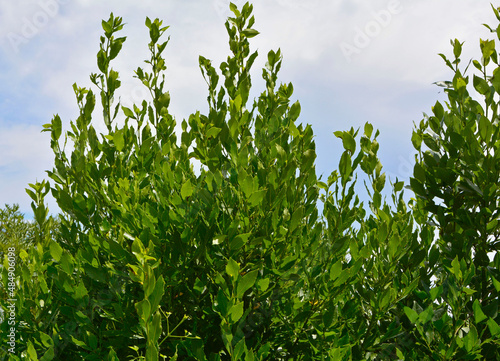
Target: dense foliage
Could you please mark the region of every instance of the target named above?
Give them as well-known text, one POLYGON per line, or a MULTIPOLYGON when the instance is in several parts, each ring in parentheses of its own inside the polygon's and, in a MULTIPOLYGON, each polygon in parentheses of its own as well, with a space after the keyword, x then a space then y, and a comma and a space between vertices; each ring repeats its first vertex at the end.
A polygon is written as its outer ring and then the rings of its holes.
MULTIPOLYGON (((170 94, 165 90, 164 27, 160 20, 145 20, 150 35, 148 69, 138 68, 134 75, 149 91, 152 98, 127 109, 115 101, 121 80, 110 64, 118 55, 126 38, 116 36, 123 27, 121 18, 112 16, 101 24, 104 30, 97 58, 99 72, 89 77, 98 90, 106 134, 97 134, 93 124, 96 96, 92 90, 74 85, 80 113, 66 133, 57 114, 44 130, 50 132, 56 167, 47 173, 54 185, 44 182, 31 185, 35 221, 32 246, 17 249, 16 292, 17 343, 15 355, 2 343, 2 351, 12 359, 46 360, 59 359, 92 360, 158 359, 184 360, 497 360, 499 356, 498 293, 500 289, 498 246, 500 144, 496 98, 500 92, 500 71, 494 40, 481 40, 482 59, 473 63, 481 75, 473 75, 473 87, 483 98, 485 105, 473 99, 467 89, 469 78, 460 69, 461 43, 453 41, 454 61, 442 56, 454 73, 453 82, 442 82, 449 99, 445 106, 437 102, 413 133, 412 141, 418 153, 410 188, 416 195, 408 204, 403 198, 403 181, 390 184, 390 205, 382 195, 387 181, 378 157, 378 134, 368 122, 362 130, 335 131, 344 148, 338 167, 324 182, 315 173, 315 145, 311 126, 299 124, 300 104, 291 102, 293 84, 277 84, 282 60, 280 51, 269 51, 262 76, 267 86, 257 99, 250 101, 251 67, 258 54, 250 50, 249 39, 257 35, 249 3, 239 10, 231 3, 233 15, 226 23, 231 53, 219 68, 222 78, 209 60, 200 56, 199 65, 208 87, 208 113, 196 112, 182 122, 180 132, 169 110, 170 94), (51 190, 63 213, 58 221, 51 219, 42 199, 51 190), (362 173, 369 199, 365 206, 358 196, 357 176, 362 173), (202 165, 200 171, 194 171, 193 159, 202 165), (64 147, 68 139, 75 145, 69 150, 64 147), (493 76, 488 75, 487 66, 494 65, 493 76)), ((5 256, 1 282, 7 286, 9 262, 5 256)), ((6 335, 10 329, 5 321, 0 327, 6 335)))
POLYGON ((4 255, 8 248, 12 247, 21 248, 27 248, 31 246, 33 239, 34 225, 24 219, 24 215, 19 210, 19 205, 15 204, 11 206, 6 204, 4 209, 0 209, 0 255, 4 255))

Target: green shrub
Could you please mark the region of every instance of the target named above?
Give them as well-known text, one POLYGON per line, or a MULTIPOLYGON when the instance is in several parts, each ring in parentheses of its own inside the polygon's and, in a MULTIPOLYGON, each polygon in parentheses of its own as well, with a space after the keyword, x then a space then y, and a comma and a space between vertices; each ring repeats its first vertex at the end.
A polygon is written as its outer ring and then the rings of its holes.
MULTIPOLYGON (((498 238, 498 160, 497 79, 486 74, 488 61, 498 65, 493 41, 481 41, 483 64, 473 61, 484 76, 474 76, 474 88, 486 98, 486 111, 466 93, 467 80, 458 69, 461 44, 453 41, 455 62, 446 61, 456 75, 445 91, 449 94, 448 112, 439 102, 415 131, 411 139, 419 153, 410 185, 417 198, 404 202, 402 181, 391 182, 391 206, 381 195, 388 181, 377 156, 378 134, 368 122, 363 129, 334 132, 345 147, 337 168, 324 182, 315 173, 315 145, 311 126, 299 124, 300 103, 291 103, 293 84, 277 84, 282 60, 280 51, 269 51, 262 75, 267 85, 259 97, 250 102, 251 67, 258 54, 250 51, 249 39, 257 35, 249 3, 239 10, 231 3, 233 15, 226 23, 231 53, 216 71, 210 60, 200 56, 200 68, 208 86, 208 114, 194 113, 182 122, 179 134, 174 131, 176 123, 168 109, 171 95, 164 90, 166 64, 162 54, 168 42, 160 41, 166 29, 160 20, 145 20, 150 35, 148 69, 137 68, 134 76, 148 88, 152 98, 127 109, 114 101, 120 86, 119 74, 111 67, 126 39, 117 35, 123 26, 121 18, 112 16, 102 23, 104 31, 97 57, 99 72, 90 76, 98 90, 107 134, 97 134, 93 124, 96 96, 92 90, 74 85, 80 113, 66 133, 57 114, 44 130, 50 132, 56 167, 48 173, 54 184, 50 189, 63 213, 57 222, 48 215, 42 199, 50 190, 47 182, 30 186, 35 218, 33 247, 19 254, 16 289, 18 319, 16 355, 9 359, 148 360, 170 359, 195 360, 417 360, 498 359, 499 329, 498 308, 498 256, 492 262, 485 254, 496 251, 498 238), (363 204, 354 190, 359 172, 365 173, 368 204, 363 204), (63 146, 69 138, 75 145, 70 151, 63 146), (201 163, 201 171, 194 172, 193 159, 201 163)), ((5 259, 1 282, 9 285, 9 276, 5 259)), ((3 322, 2 333, 9 331, 3 322)))
POLYGON ((34 230, 33 231, 34 225, 24 219, 24 215, 19 210, 19 205, 15 204, 11 206, 5 203, 5 208, 0 210, 0 255, 3 257, 6 252, 7 248, 13 247, 18 249, 21 248, 25 248, 30 246, 32 242, 34 230))

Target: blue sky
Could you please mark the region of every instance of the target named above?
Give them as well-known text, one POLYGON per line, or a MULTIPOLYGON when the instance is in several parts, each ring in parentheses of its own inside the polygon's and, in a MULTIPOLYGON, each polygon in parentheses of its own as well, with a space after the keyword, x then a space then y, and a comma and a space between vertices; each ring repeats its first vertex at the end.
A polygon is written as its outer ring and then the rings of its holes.
MULTIPOLYGON (((423 112, 429 113, 436 100, 444 100, 444 93, 432 82, 451 79, 452 74, 437 54, 441 52, 451 56, 450 38, 465 41, 463 60, 479 56, 479 38, 494 38, 482 24, 498 25, 488 1, 424 0, 419 1, 399 0, 254 0, 255 26, 260 33, 250 44, 260 55, 254 66, 253 81, 256 95, 263 89, 260 75, 268 50, 281 48, 284 59, 279 81, 294 84, 294 99, 300 100, 302 111, 299 122, 313 124, 317 149, 317 172, 326 178, 337 167, 341 152, 341 142, 333 135, 334 131, 362 127, 367 120, 381 131, 379 153, 386 172, 393 177, 408 180, 414 157, 410 139, 413 123, 421 121, 423 112)), ((228 56, 228 49, 224 21, 229 14, 229 0, 146 0, 141 2, 129 0, 24 0, 0 3, 0 205, 18 203, 28 218, 32 217, 29 198, 24 190, 28 184, 47 177, 45 171, 52 168, 53 158, 48 133, 41 133, 42 125, 49 122, 56 113, 60 115, 66 128, 78 113, 71 84, 90 87, 89 74, 97 70, 96 59, 101 32, 101 20, 109 17, 110 12, 122 17, 126 25, 122 34, 128 37, 122 52, 113 65, 120 73, 122 82, 121 95, 123 104, 142 99, 145 94, 132 73, 148 56, 147 47, 148 33, 144 25, 146 16, 163 19, 171 39, 166 51, 167 67, 167 84, 172 98, 170 110, 178 124, 196 110, 206 111, 206 86, 198 68, 198 56, 202 55, 218 64, 228 56)), ((59 210, 50 197, 47 201, 52 212, 59 210)), ((97 111, 96 127, 103 130, 97 111)), ((235 5, 242 6, 244 1, 234 1, 235 5)))

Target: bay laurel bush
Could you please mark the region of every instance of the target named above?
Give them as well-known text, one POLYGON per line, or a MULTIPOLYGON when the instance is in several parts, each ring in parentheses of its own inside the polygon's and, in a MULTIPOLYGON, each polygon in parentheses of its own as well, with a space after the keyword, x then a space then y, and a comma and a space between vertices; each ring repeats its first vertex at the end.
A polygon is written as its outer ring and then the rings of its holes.
POLYGON ((494 40, 481 40, 481 61, 472 61, 479 74, 472 77, 473 88, 485 99, 485 108, 468 94, 469 77, 459 68, 462 43, 453 41, 454 62, 441 55, 454 74, 453 82, 444 82, 450 102, 436 104, 414 131, 411 140, 419 154, 409 186, 416 198, 405 202, 403 181, 389 182, 378 157, 378 133, 369 122, 362 128, 334 132, 344 148, 337 168, 323 181, 315 171, 316 151, 312 126, 299 124, 300 102, 292 102, 293 84, 277 82, 283 58, 280 50, 269 50, 262 73, 265 87, 257 98, 250 100, 251 68, 259 53, 251 51, 250 40, 257 35, 249 2, 240 9, 231 3, 232 16, 226 22, 230 54, 218 67, 201 55, 198 62, 208 89, 208 112, 191 114, 176 132, 176 120, 169 110, 170 94, 166 89, 165 32, 169 29, 158 19, 145 19, 150 38, 146 68, 137 67, 135 78, 146 87, 151 97, 126 108, 119 103, 120 76, 111 66, 125 43, 122 18, 111 15, 103 27, 97 59, 98 72, 89 76, 95 90, 73 85, 80 114, 65 133, 58 114, 43 129, 50 133, 55 167, 47 173, 53 185, 45 181, 30 186, 37 230, 33 247, 20 254, 18 315, 18 355, 9 355, 10 360, 222 360, 495 360, 499 358, 498 294, 500 284, 498 249, 499 142, 498 113, 499 73, 494 40), (50 217, 42 199, 50 190, 62 212, 57 223, 50 217), (357 183, 361 173, 368 196, 366 204, 359 199, 357 183), (97 133, 95 119, 104 121, 106 133, 97 133), (389 199, 382 195, 389 183, 389 199), (96 115, 97 101, 103 114, 96 115), (195 172, 194 161, 202 166, 195 172))

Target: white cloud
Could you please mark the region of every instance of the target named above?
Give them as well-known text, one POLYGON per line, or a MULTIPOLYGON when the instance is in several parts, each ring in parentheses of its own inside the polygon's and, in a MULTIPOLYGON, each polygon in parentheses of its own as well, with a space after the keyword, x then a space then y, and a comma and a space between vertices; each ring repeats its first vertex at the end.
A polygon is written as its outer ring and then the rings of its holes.
MULTIPOLYGON (((0 199, 2 208, 5 203, 9 204, 20 203, 22 211, 29 214, 31 212, 29 205, 31 201, 24 189, 27 188, 29 183, 33 183, 47 178, 45 171, 53 168, 53 156, 50 147, 50 137, 48 133, 40 133, 40 127, 32 125, 23 125, 19 124, 10 126, 6 125, 0 125, 0 153, 2 156, 0 159, 0 171, 2 175, 0 178, 0 199)), ((50 205, 51 210, 56 210, 55 201, 47 199, 50 205)))

